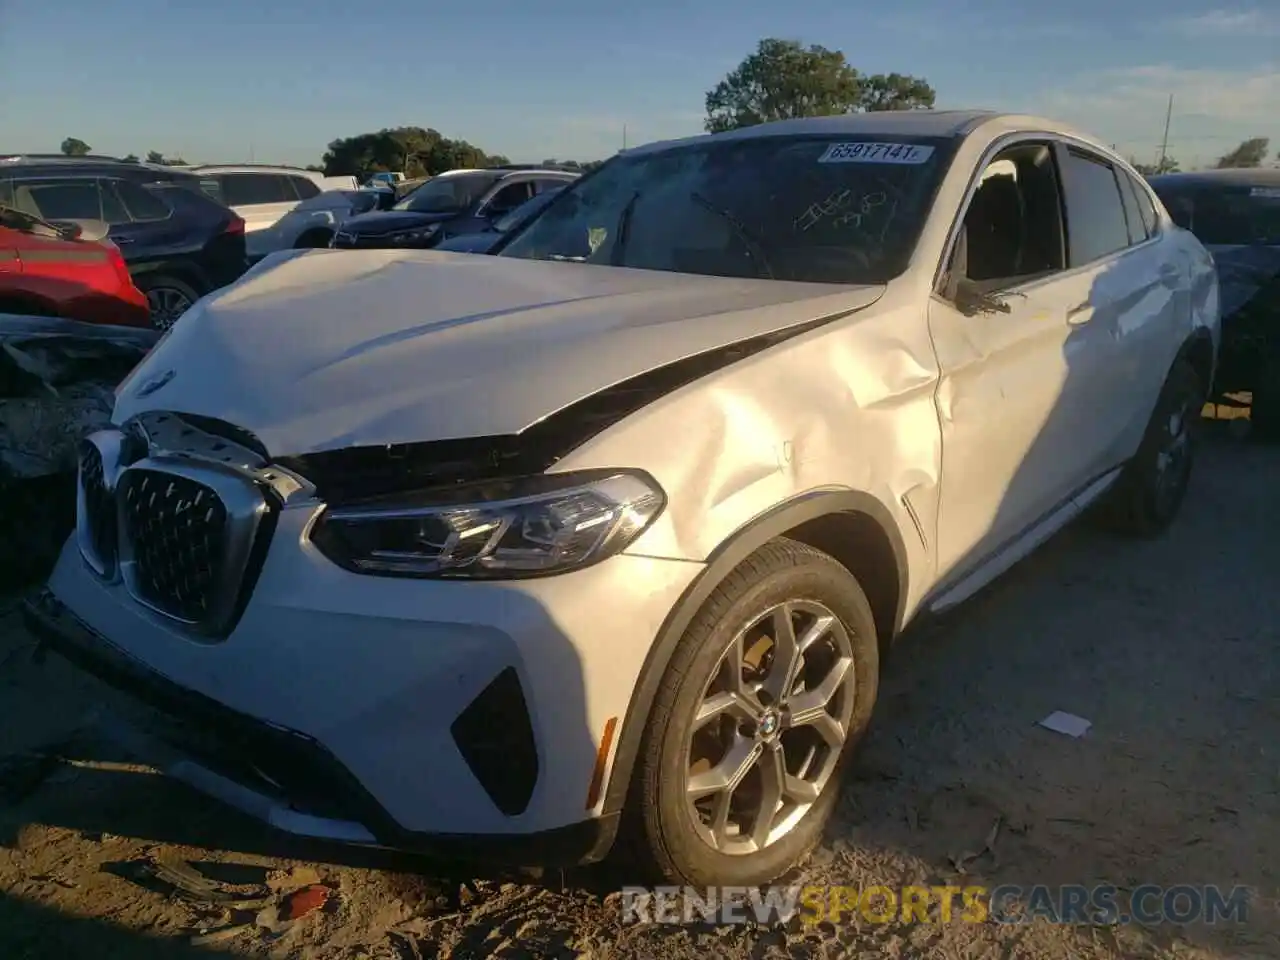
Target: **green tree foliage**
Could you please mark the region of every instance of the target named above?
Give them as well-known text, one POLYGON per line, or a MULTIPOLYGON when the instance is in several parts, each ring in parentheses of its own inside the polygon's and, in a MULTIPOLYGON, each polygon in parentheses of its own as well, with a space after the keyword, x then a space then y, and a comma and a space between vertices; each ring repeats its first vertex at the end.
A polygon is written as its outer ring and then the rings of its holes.
POLYGON ((842 52, 817 45, 803 46, 797 41, 767 38, 713 89, 706 94, 706 129, 713 133, 771 121, 802 117, 835 115, 861 111, 932 108, 937 94, 924 79, 896 73, 865 76, 849 64, 842 52))
POLYGON ((187 164, 184 158, 178 157, 169 158, 164 156, 160 151, 148 151, 146 158, 146 162, 151 164, 171 166, 179 166, 187 164))
POLYGON ((1236 168, 1258 168, 1267 157, 1269 146, 1269 138, 1263 137, 1255 137, 1244 141, 1217 161, 1216 165, 1217 169, 1236 168))
POLYGON ((491 166, 508 163, 507 158, 499 155, 488 155, 481 149, 465 141, 445 138, 435 129, 415 127, 398 127, 331 141, 323 158, 324 173, 329 176, 352 175, 363 178, 373 173, 385 171, 403 172, 408 179, 430 176, 452 169, 491 166))
POLYGON ((131 153, 122 158, 126 162, 130 162, 135 163, 139 162, 139 157, 136 155, 131 153))
POLYGON ((1166 156, 1153 164, 1142 164, 1131 159, 1132 166, 1143 176, 1149 176, 1180 172, 1179 162, 1171 156, 1166 156))
POLYGON ((69 137, 62 141, 60 149, 63 154, 67 156, 85 156, 92 152, 89 144, 77 138, 69 137))

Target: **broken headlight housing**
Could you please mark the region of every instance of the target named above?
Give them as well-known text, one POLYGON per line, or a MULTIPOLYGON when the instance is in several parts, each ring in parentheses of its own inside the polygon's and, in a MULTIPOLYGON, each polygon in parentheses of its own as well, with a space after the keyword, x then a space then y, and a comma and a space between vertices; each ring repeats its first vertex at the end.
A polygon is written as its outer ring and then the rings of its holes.
POLYGON ((329 559, 354 572, 392 576, 462 579, 507 579, 562 573, 594 564, 618 553, 647 529, 665 506, 665 496, 656 482, 643 473, 632 471, 594 471, 583 473, 542 475, 521 480, 465 486, 326 510, 312 528, 311 540, 329 559))

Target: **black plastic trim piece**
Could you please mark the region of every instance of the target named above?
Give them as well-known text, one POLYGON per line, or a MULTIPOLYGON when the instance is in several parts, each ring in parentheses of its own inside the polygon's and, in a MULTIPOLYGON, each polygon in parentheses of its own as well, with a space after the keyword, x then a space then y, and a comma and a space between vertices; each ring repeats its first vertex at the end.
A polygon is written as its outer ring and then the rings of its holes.
POLYGON ((367 827, 381 846, 461 861, 519 866, 568 866, 595 862, 606 857, 618 830, 617 815, 586 820, 550 830, 519 834, 440 834, 406 830, 371 796, 355 776, 319 743, 297 732, 286 730, 241 713, 158 674, 80 620, 47 588, 24 604, 24 623, 43 648, 51 649, 76 666, 145 705, 231 743, 254 744, 265 751, 285 753, 295 769, 312 771, 315 785, 329 800, 328 807, 367 827))
POLYGON ((602 809, 608 814, 621 814, 631 786, 632 773, 653 703, 673 652, 699 609, 729 573, 758 548, 806 522, 837 513, 861 513, 872 517, 887 534, 894 552, 899 579, 898 606, 894 619, 895 633, 902 628, 908 589, 906 548, 887 508, 871 494, 850 490, 829 490, 806 494, 784 503, 748 524, 725 542, 708 559, 705 568, 675 604, 660 629, 642 667, 622 725, 602 809))

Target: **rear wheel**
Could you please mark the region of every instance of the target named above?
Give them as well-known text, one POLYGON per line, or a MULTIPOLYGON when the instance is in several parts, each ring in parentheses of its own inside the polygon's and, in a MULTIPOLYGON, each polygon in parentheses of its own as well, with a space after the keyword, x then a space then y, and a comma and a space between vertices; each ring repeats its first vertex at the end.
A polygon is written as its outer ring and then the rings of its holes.
POLYGON ((144 275, 136 279, 136 284, 147 298, 152 323, 157 329, 166 330, 200 298, 200 294, 187 282, 172 275, 158 273, 144 275))
POLYGON ((674 882, 698 885, 756 885, 776 879, 801 863, 817 842, 837 800, 843 764, 869 722, 878 687, 879 655, 872 611, 857 581, 833 558, 798 542, 782 539, 763 546, 725 580, 703 606, 677 647, 654 704, 637 768, 632 810, 641 861, 651 872, 674 882))
POLYGON ((1129 463, 1103 507, 1102 514, 1107 526, 1119 533, 1141 537, 1154 537, 1165 531, 1179 512, 1189 485, 1204 398, 1204 390, 1195 371, 1187 361, 1179 360, 1169 374, 1138 451, 1129 463))

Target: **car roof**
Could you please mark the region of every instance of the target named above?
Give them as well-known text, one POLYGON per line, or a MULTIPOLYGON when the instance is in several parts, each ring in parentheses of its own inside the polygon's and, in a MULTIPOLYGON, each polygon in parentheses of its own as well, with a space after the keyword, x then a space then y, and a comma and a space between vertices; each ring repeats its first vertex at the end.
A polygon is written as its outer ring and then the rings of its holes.
POLYGON ((1199 171, 1162 174, 1149 177, 1148 182, 1154 187, 1217 187, 1221 188, 1234 187, 1280 187, 1280 169, 1272 168, 1228 168, 1199 171))
POLYGON ((623 151, 624 156, 638 155, 701 142, 747 140, 776 136, 909 136, 947 138, 963 137, 981 128, 992 127, 996 133, 1036 130, 1065 134, 1105 149, 1096 139, 1065 124, 1042 117, 977 109, 962 110, 924 110, 878 111, 775 121, 715 134, 706 134, 648 144, 623 151))
POLYGON ((314 179, 324 176, 316 171, 309 171, 304 168, 285 165, 249 164, 208 164, 188 165, 184 169, 197 174, 230 173, 258 173, 292 175, 299 175, 314 179))

